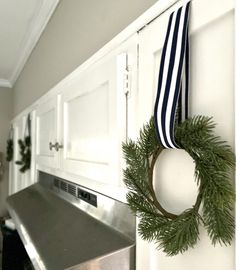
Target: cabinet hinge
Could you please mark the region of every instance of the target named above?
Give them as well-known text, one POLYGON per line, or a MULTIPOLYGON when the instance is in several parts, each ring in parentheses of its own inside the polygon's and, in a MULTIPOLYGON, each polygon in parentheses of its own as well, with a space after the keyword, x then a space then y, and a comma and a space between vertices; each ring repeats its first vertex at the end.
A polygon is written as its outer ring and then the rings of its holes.
POLYGON ((130 97, 131 91, 131 73, 130 68, 131 67, 127 66, 125 72, 124 70, 123 84, 124 94, 128 97, 130 97))

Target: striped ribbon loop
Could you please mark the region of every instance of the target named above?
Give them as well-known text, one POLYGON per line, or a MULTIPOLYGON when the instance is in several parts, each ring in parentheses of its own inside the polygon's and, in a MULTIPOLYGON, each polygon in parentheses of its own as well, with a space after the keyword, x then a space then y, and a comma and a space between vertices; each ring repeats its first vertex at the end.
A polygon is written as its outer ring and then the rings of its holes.
POLYGON ((174 128, 177 106, 179 105, 180 108, 178 117, 183 121, 188 118, 188 100, 189 78, 189 50, 188 29, 190 2, 189 2, 171 14, 169 19, 167 31, 162 53, 160 67, 156 100, 154 110, 154 119, 157 135, 162 145, 166 148, 179 148, 175 141, 174 134, 174 128))

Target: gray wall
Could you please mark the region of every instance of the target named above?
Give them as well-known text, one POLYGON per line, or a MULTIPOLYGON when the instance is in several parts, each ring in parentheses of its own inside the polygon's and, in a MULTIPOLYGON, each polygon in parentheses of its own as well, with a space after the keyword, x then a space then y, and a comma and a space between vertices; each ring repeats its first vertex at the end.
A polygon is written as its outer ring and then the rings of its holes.
POLYGON ((32 103, 49 90, 57 83, 70 73, 100 48, 126 27, 130 23, 156 2, 156 0, 98 0, 62 0, 53 15, 20 76, 15 84, 13 93, 14 115, 16 115, 25 108, 32 103))
POLYGON ((4 88, 0 87, 0 152, 4 152, 4 175, 2 179, 0 179, 0 216, 3 216, 5 213, 5 200, 8 193, 8 165, 6 161, 5 163, 5 159, 6 155, 5 156, 6 148, 6 142, 8 137, 8 133, 10 126, 10 121, 12 118, 12 110, 13 106, 12 101, 12 90, 8 88, 4 88))

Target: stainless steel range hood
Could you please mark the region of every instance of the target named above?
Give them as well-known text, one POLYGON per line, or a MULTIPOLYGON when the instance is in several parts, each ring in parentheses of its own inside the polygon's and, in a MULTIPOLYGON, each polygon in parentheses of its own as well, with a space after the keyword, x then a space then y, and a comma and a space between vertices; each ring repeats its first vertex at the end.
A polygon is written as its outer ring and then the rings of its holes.
POLYGON ((35 269, 60 270, 60 269, 87 270, 134 270, 135 250, 135 219, 130 212, 127 205, 97 193, 75 185, 66 181, 40 172, 39 183, 29 187, 7 198, 7 206, 10 214, 16 224, 16 227, 23 242, 35 269))

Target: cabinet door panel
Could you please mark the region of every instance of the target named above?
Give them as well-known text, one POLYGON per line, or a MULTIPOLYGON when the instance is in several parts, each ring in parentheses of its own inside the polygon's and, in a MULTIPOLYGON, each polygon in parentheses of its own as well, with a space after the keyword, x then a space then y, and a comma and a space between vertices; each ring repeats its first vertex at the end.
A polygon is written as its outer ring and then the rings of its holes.
POLYGON ((54 114, 56 113, 54 108, 52 108, 52 109, 42 114, 37 120, 38 129, 40 133, 38 144, 38 155, 43 156, 49 157, 53 157, 55 153, 49 149, 49 143, 55 141, 55 132, 54 128, 53 128, 56 115, 54 114))
POLYGON ((23 178, 22 175, 19 170, 19 166, 14 163, 20 159, 20 155, 19 151, 20 151, 19 147, 18 140, 22 138, 23 132, 23 120, 21 119, 19 119, 13 123, 13 143, 14 147, 13 158, 13 163, 11 168, 12 170, 12 177, 11 182, 12 182, 10 186, 11 188, 10 192, 12 194, 22 189, 22 186, 21 188, 23 178))
POLYGON ((105 183, 118 184, 120 176, 121 141, 125 139, 126 129, 126 117, 125 96, 123 90, 123 76, 126 69, 126 52, 119 55, 115 54, 110 54, 94 64, 89 68, 80 73, 80 76, 69 85, 67 91, 64 92, 62 97, 64 110, 63 116, 64 118, 64 148, 63 167, 66 172, 73 173, 85 178, 105 183))
POLYGON ((91 91, 67 102, 67 115, 72 116, 68 118, 68 129, 67 138, 68 142, 67 149, 67 158, 72 159, 77 159, 81 160, 101 163, 106 162, 109 155, 108 151, 109 147, 108 143, 109 133, 109 107, 108 109, 109 101, 109 84, 106 82, 91 91), (87 105, 89 104, 93 104, 92 106, 87 105))
MULTIPOLYGON (((114 142, 117 130, 116 115, 117 108, 116 103, 116 72, 117 68, 116 63, 116 57, 113 57, 100 64, 99 63, 85 71, 76 82, 70 86, 70 90, 64 96, 64 105, 65 109, 64 120, 65 124, 64 135, 64 158, 63 162, 65 171, 71 172, 87 178, 102 182, 108 182, 112 172, 111 169, 114 162, 118 163, 117 156, 117 148, 114 142), (110 153, 113 149, 112 159, 110 153)), ((114 180, 118 178, 114 170, 114 180)))
MULTIPOLYGON (((235 85, 234 72, 235 58, 234 54, 235 38, 235 1, 228 0, 224 1, 217 0, 213 1, 196 0, 191 2, 190 25, 190 97, 189 102, 190 116, 199 115, 213 116, 213 120, 217 123, 216 132, 233 146, 235 139, 234 126, 235 118, 235 85)), ((158 160, 156 170, 156 188, 160 202, 169 211, 178 213, 191 206, 195 202, 197 194, 197 186, 194 180, 194 163, 183 150, 165 150, 158 160)), ((139 63, 139 128, 153 113, 159 69, 160 59, 170 13, 187 1, 179 1, 178 3, 162 14, 139 33, 140 44, 139 63)), ((201 230, 201 239, 195 249, 169 259, 161 251, 156 251, 154 245, 148 246, 139 239, 137 258, 141 258, 137 263, 137 269, 173 269, 177 270, 198 269, 206 270, 210 267, 218 270, 223 269, 234 270, 234 247, 212 246, 209 239, 201 230), (146 263, 151 256, 152 262, 146 263), (195 264, 191 263, 194 258, 195 264)))
POLYGON ((55 144, 58 140, 58 126, 57 122, 58 116, 58 101, 59 103, 58 96, 44 103, 39 105, 36 111, 36 163, 39 165, 45 166, 53 168, 57 168, 59 165, 59 159, 57 151, 55 151, 55 148, 51 149, 50 150, 49 143, 55 144))

